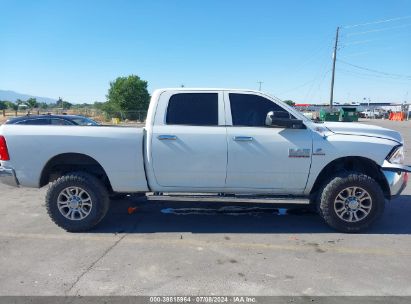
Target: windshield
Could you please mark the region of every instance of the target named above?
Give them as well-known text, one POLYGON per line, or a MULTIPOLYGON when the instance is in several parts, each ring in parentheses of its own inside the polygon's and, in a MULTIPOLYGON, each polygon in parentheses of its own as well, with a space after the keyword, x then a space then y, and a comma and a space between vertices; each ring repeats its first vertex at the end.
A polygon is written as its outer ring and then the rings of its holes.
POLYGON ((72 121, 79 125, 86 126, 95 126, 100 125, 97 122, 91 119, 84 117, 76 117, 71 119, 72 121))

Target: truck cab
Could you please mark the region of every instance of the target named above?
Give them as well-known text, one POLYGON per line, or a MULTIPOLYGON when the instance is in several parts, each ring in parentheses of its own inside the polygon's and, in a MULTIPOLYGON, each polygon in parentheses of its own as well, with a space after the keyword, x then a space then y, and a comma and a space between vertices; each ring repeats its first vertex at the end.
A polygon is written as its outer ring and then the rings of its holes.
POLYGON ((299 114, 282 103, 276 103, 267 96, 259 92, 239 90, 196 90, 174 90, 156 91, 153 95, 153 99, 157 100, 157 105, 153 103, 149 110, 147 125, 146 165, 150 187, 166 192, 175 191, 196 191, 245 193, 302 194, 306 185, 311 162, 311 151, 313 136, 311 129, 306 127, 301 120, 298 128, 286 128, 266 125, 267 113, 272 112, 278 114, 282 113, 293 120, 299 114))

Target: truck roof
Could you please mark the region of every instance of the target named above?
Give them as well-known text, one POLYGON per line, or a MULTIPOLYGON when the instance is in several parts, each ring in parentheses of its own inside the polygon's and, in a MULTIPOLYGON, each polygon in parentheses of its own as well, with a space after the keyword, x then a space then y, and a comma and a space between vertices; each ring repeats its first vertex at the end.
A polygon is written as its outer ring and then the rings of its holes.
POLYGON ((250 92, 268 94, 266 93, 261 91, 250 89, 227 88, 195 88, 197 87, 190 88, 186 87, 182 88, 181 87, 177 87, 175 88, 163 88, 155 90, 156 91, 233 91, 250 92))
POLYGON ((245 92, 257 94, 260 94, 272 97, 279 101, 283 100, 274 95, 261 91, 250 89, 227 88, 191 88, 183 87, 185 88, 178 87, 176 88, 166 88, 156 89, 153 93, 153 95, 158 94, 165 91, 180 91, 178 92, 185 91, 205 91, 203 92, 210 91, 218 91, 245 92))

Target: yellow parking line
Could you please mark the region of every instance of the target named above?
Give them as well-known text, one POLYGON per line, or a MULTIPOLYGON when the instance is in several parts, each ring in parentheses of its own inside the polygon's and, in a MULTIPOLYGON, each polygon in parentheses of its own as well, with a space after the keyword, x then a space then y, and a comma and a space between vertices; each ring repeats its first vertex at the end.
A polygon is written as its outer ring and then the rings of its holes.
MULTIPOLYGON (((308 252, 316 252, 319 254, 333 253, 344 254, 359 254, 387 256, 411 256, 411 251, 401 251, 391 250, 384 248, 370 248, 344 247, 336 245, 332 245, 308 243, 302 243, 298 245, 288 244, 251 243, 228 241, 219 241, 207 242, 199 240, 187 239, 175 239, 153 238, 149 239, 140 237, 136 234, 130 234, 120 242, 122 243, 137 244, 166 244, 178 246, 186 245, 205 248, 213 246, 231 247, 234 248, 261 249, 281 251, 308 252)), ((78 234, 52 234, 30 233, 22 233, 0 232, 0 237, 7 238, 37 239, 42 240, 62 240, 85 241, 102 241, 111 242, 116 241, 121 238, 124 234, 112 235, 114 234, 102 235, 92 235, 88 234, 84 235, 78 234)))

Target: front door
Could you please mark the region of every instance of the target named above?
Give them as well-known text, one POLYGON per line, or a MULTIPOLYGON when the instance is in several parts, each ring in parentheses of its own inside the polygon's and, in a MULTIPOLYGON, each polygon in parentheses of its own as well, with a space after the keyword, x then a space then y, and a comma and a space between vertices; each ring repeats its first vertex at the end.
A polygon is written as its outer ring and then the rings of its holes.
POLYGON ((265 125, 266 116, 269 111, 287 111, 278 104, 264 96, 231 92, 227 92, 224 96, 226 101, 227 117, 228 122, 231 126, 227 128, 228 156, 227 178, 226 187, 232 189, 241 189, 245 192, 257 192, 279 194, 284 193, 301 194, 305 187, 309 172, 311 161, 312 137, 310 129, 290 129, 269 127, 265 125))

